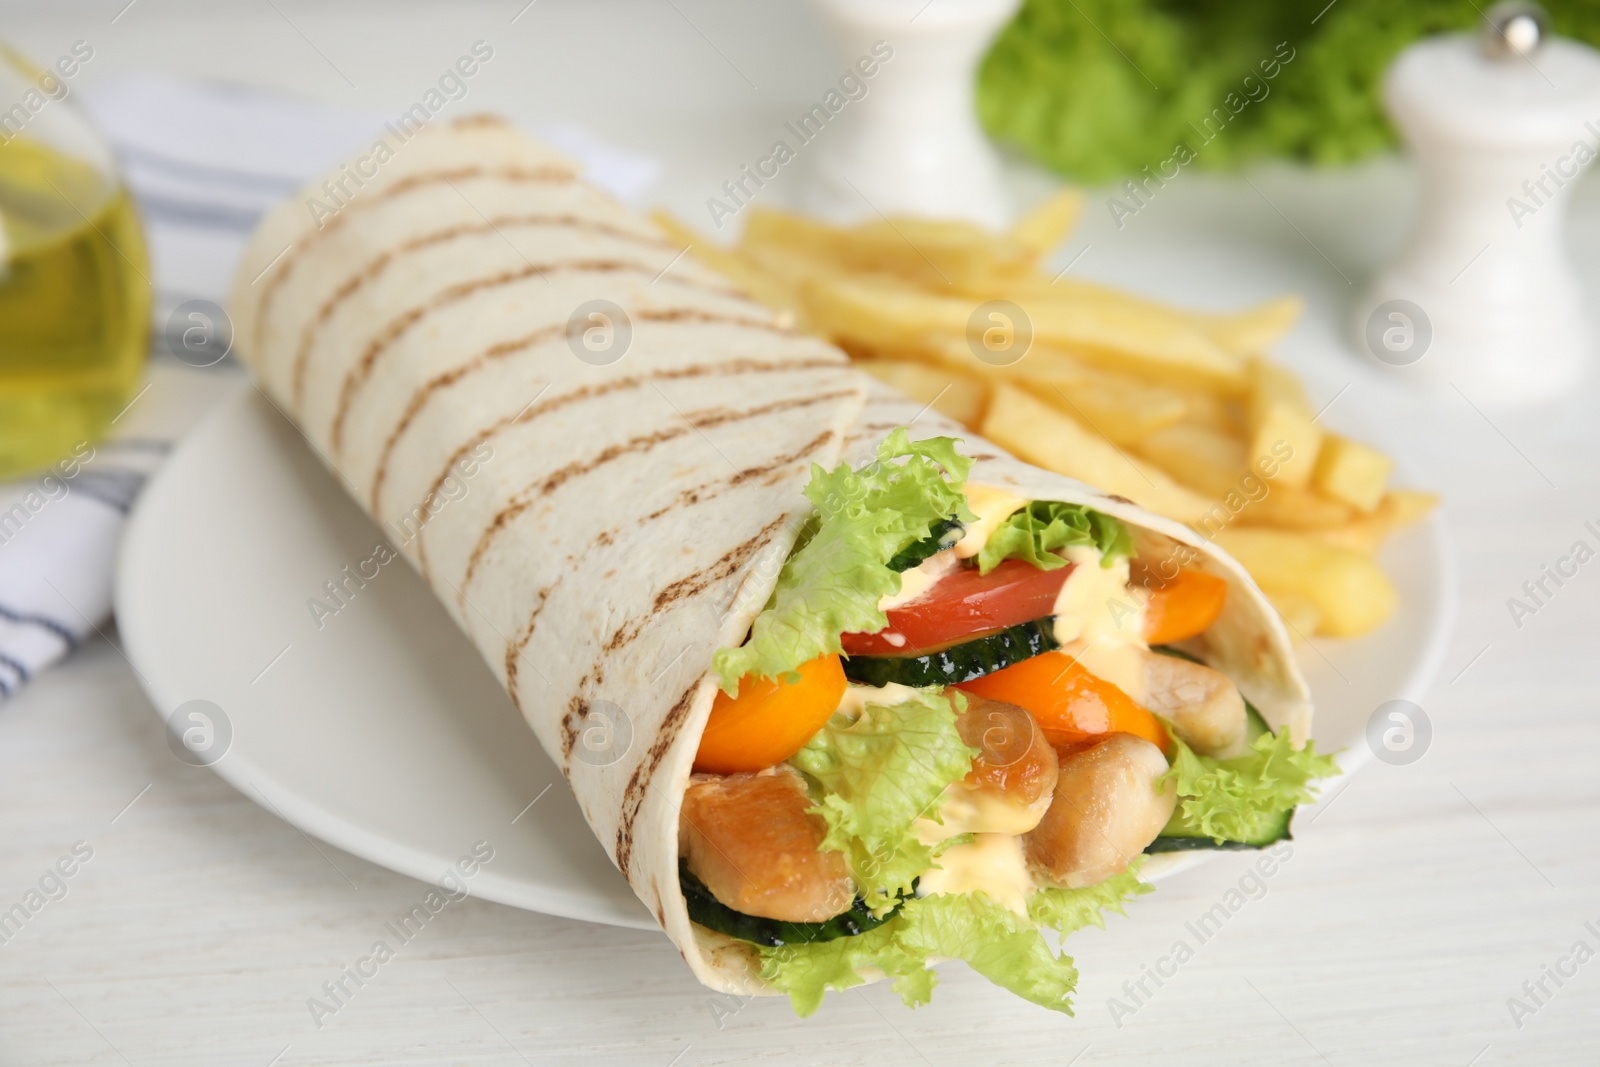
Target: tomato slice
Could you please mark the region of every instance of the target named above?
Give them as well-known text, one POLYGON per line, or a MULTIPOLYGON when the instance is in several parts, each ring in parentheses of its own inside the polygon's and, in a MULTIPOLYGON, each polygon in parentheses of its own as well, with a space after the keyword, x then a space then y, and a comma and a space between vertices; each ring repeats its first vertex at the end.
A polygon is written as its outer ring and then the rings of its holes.
POLYGON ((1071 564, 1052 570, 1042 570, 1023 560, 1010 558, 983 576, 976 567, 963 567, 938 580, 919 597, 887 610, 888 627, 874 634, 857 633, 841 635, 842 649, 848 655, 919 655, 979 634, 1010 627, 1050 615, 1057 595, 1075 566, 1071 564))

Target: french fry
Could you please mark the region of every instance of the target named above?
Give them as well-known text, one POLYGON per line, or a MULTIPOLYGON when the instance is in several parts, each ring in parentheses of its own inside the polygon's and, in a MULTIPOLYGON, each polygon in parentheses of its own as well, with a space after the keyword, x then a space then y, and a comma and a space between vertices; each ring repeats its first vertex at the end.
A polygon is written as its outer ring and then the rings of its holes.
POLYGON ((1391 489, 1385 493, 1374 518, 1387 518, 1396 529, 1422 520, 1437 507, 1441 499, 1438 494, 1413 489, 1391 489))
POLYGON ((991 380, 1008 380, 1041 399, 1076 416, 1118 444, 1130 444, 1182 419, 1190 409, 1188 394, 1094 367, 1046 346, 1037 346, 1016 363, 996 366, 978 360, 964 339, 934 334, 926 339, 915 356, 991 380))
POLYGON ((1235 399, 1195 390, 1183 390, 1182 394, 1187 408, 1184 421, 1228 435, 1242 438, 1245 423, 1242 404, 1235 399))
POLYGON ((1008 270, 1025 269, 1030 262, 1030 250, 993 237, 972 223, 912 219, 882 220, 843 230, 796 215, 771 209, 752 209, 746 224, 744 243, 749 248, 783 248, 797 250, 851 272, 890 274, 930 288, 981 286, 1008 270))
POLYGON ((1015 364, 995 366, 977 360, 965 339, 937 334, 925 337, 915 348, 873 349, 875 357, 923 361, 989 381, 1009 381, 1096 428, 1118 444, 1130 444, 1185 417, 1191 409, 1192 394, 1150 384, 1133 377, 1104 371, 1040 345, 1015 364))
POLYGON ((1297 530, 1316 530, 1339 527, 1353 521, 1356 513, 1346 505, 1321 497, 1314 493, 1266 482, 1266 493, 1258 500, 1254 500, 1240 513, 1239 522, 1253 526, 1266 526, 1297 530))
MULTIPOLYGON (((1245 363, 1218 348, 1195 329, 1169 327, 1111 307, 1088 305, 1078 308, 1054 301, 1042 304, 1019 303, 1031 324, 1034 342, 1055 345, 1084 360, 1160 382, 1186 381, 1227 392, 1242 390, 1247 384, 1245 363)), ((932 332, 965 338, 977 304, 968 299, 926 293, 900 280, 883 274, 810 279, 801 292, 808 313, 825 331, 884 347, 915 346, 919 337, 932 332)))
POLYGON ((1120 446, 1133 446, 1182 419, 1187 410, 1180 395, 1130 379, 1089 371, 1084 374, 1064 379, 1023 377, 1021 386, 1047 403, 1072 415, 1102 436, 1120 446))
POLYGON ((1370 555, 1378 551, 1386 539, 1398 529, 1417 521, 1426 516, 1438 503, 1437 495, 1420 491, 1400 489, 1388 491, 1372 514, 1343 525, 1317 531, 1318 538, 1326 543, 1366 553, 1370 555))
POLYGON ((1325 434, 1311 483, 1325 497, 1343 502, 1364 513, 1372 513, 1379 505, 1394 465, 1391 459, 1375 449, 1336 434, 1325 434))
POLYGON ((1220 498, 1231 491, 1248 491, 1248 487, 1240 488, 1246 472, 1246 446, 1237 437, 1200 424, 1180 421, 1152 433, 1134 446, 1138 453, 1161 467, 1182 483, 1210 497, 1220 498))
POLYGON ((1263 360, 1255 360, 1250 367, 1251 386, 1247 414, 1251 437, 1247 461, 1274 483, 1296 489, 1305 489, 1310 482, 1322 441, 1322 430, 1313 423, 1313 414, 1298 381, 1285 369, 1263 360))
POLYGON ((1218 345, 1239 355, 1257 356, 1265 354, 1270 347, 1290 331, 1303 312, 1304 302, 1300 297, 1291 295, 1278 298, 1244 312, 1226 315, 1196 315, 1196 322, 1218 345))
POLYGON ((783 316, 786 312, 795 328, 806 329, 798 287, 784 282, 770 271, 753 264, 740 252, 720 245, 663 211, 651 213, 651 219, 672 240, 683 244, 699 261, 744 289, 752 298, 783 316))
POLYGON ((987 402, 987 388, 981 381, 962 374, 950 372, 934 366, 908 361, 880 360, 863 360, 856 363, 861 369, 915 400, 927 404, 950 418, 967 425, 976 425, 981 421, 987 402))
POLYGON ((1349 549, 1330 545, 1314 537, 1288 531, 1234 527, 1217 532, 1214 542, 1245 566, 1267 594, 1302 598, 1314 604, 1319 614, 1318 632, 1327 636, 1355 637, 1375 629, 1393 613, 1399 599, 1392 583, 1368 555, 1349 549))
POLYGON ((1012 243, 1029 251, 1034 264, 1049 255, 1075 226, 1081 214, 1084 198, 1081 190, 1073 188, 1059 191, 1024 214, 1011 228, 1008 235, 1012 243))
POLYGON ((1158 469, 1127 454, 1068 415, 1016 387, 1002 383, 995 386, 980 433, 1029 462, 1082 481, 1105 492, 1131 499, 1148 509, 1182 522, 1198 519, 1210 506, 1205 499, 1182 487, 1158 469))
POLYGON ((1161 466, 1181 482, 1227 504, 1239 524, 1301 530, 1337 527, 1354 521, 1352 508, 1305 491, 1267 482, 1245 465, 1246 448, 1239 438, 1190 423, 1181 423, 1156 433, 1134 447, 1137 452, 1161 466))
POLYGON ((1036 276, 1024 280, 1000 277, 990 286, 962 290, 976 302, 1004 300, 1020 305, 1031 318, 1101 324, 1120 331, 1121 342, 1108 335, 1097 338, 1063 332, 1052 339, 1047 330, 1038 335, 1047 343, 1058 343, 1077 348, 1073 355, 1099 364, 1109 371, 1136 374, 1155 384, 1198 385, 1224 395, 1242 395, 1248 387, 1243 358, 1215 343, 1191 314, 1097 284, 1070 279, 1051 282, 1036 276))
POLYGON ((979 360, 965 337, 946 333, 931 333, 923 336, 912 346, 899 350, 905 357, 929 361, 963 373, 968 373, 991 380, 1006 380, 1019 384, 1035 381, 1071 383, 1076 387, 1100 372, 1066 354, 1036 343, 1022 359, 1014 363, 996 365, 979 360))

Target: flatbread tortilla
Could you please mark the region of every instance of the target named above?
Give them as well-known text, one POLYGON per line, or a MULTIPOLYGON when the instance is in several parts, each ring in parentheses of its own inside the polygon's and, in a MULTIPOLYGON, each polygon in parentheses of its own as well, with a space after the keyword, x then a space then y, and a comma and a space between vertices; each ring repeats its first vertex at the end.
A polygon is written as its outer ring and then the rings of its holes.
POLYGON ((724 992, 764 993, 748 947, 691 924, 678 885, 678 809, 716 689, 710 666, 716 648, 739 643, 768 598, 810 506, 801 494, 812 463, 864 462, 891 428, 911 424, 914 436, 957 435, 977 462, 968 482, 1003 488, 1025 497, 1088 504, 1129 523, 1143 553, 1192 552, 1197 564, 1229 581, 1228 609, 1207 634, 1208 652, 1274 726, 1305 736, 1310 706, 1280 622, 1239 566, 1184 527, 1013 458, 852 370, 840 350, 788 328, 613 200, 580 181, 573 162, 495 118, 477 117, 428 128, 392 150, 370 177, 343 166, 270 214, 248 243, 231 297, 237 347, 261 386, 423 577, 477 647, 572 788, 591 829, 702 982, 724 992))

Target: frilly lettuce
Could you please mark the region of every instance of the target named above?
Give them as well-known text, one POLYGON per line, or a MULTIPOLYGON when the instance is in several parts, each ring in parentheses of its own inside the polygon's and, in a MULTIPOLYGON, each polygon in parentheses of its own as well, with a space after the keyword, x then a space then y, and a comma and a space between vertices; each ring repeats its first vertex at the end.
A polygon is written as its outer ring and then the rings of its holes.
POLYGON ((1125 900, 1151 889, 1131 871, 1095 886, 1078 890, 1053 889, 1036 892, 1030 900, 1029 917, 1019 916, 982 893, 940 894, 908 901, 889 922, 865 934, 827 942, 759 949, 762 978, 789 995, 794 1011, 803 1018, 819 1008, 826 988, 842 990, 864 982, 859 969, 873 967, 892 979, 892 987, 910 1008, 929 1003, 938 975, 927 965, 930 958, 959 958, 992 982, 1038 1005, 1070 1015, 1078 973, 1071 956, 1054 954, 1037 927, 1050 926, 1064 935, 1088 925, 1104 926, 1104 910, 1121 911, 1125 900))
POLYGON ((956 453, 954 439, 942 437, 912 442, 906 428, 897 428, 880 444, 875 461, 856 471, 844 463, 828 472, 816 464, 804 493, 817 509, 808 540, 784 563, 772 599, 753 624, 749 641, 740 647, 717 650, 713 664, 724 692, 736 696, 740 679, 749 673, 770 678, 791 673, 801 664, 825 654, 840 652, 840 634, 851 632, 876 632, 888 624, 878 604, 882 596, 899 592, 901 577, 886 564, 903 548, 928 536, 933 523, 952 516, 971 521, 962 486, 973 461, 956 453))
POLYGON ((1295 749, 1287 729, 1275 734, 1269 731, 1257 738, 1246 755, 1225 760, 1197 754, 1172 734, 1171 767, 1161 781, 1175 783, 1179 804, 1164 833, 1211 836, 1216 842, 1250 840, 1269 830, 1279 815, 1316 798, 1310 782, 1341 773, 1332 756, 1316 754, 1314 741, 1308 740, 1303 749, 1295 749))
POLYGON ((1052 570, 1067 564, 1055 551, 1072 545, 1090 545, 1102 552, 1102 565, 1109 567, 1118 559, 1133 555, 1133 544, 1126 526, 1115 518, 1085 506, 1046 501, 1035 501, 1015 512, 993 531, 978 556, 980 573, 986 574, 1007 558, 1023 558, 1039 569, 1052 570))
POLYGON ((1154 891, 1154 887, 1138 878, 1145 857, 1139 856, 1130 863, 1127 870, 1095 885, 1081 888, 1043 888, 1034 892, 1028 899, 1029 918, 1038 925, 1051 928, 1064 937, 1087 926, 1105 927, 1105 912, 1110 911, 1125 915, 1124 904, 1138 896, 1154 891))
POLYGON ((913 826, 920 817, 937 818, 938 803, 948 785, 967 776, 976 751, 965 746, 956 727, 956 715, 965 707, 965 696, 955 691, 924 690, 896 705, 869 704, 856 721, 837 714, 789 761, 816 780, 822 794, 816 811, 827 822, 828 832, 820 847, 846 852, 858 890, 868 906, 878 911, 911 891, 914 880, 933 865, 940 847, 922 844, 913 826))

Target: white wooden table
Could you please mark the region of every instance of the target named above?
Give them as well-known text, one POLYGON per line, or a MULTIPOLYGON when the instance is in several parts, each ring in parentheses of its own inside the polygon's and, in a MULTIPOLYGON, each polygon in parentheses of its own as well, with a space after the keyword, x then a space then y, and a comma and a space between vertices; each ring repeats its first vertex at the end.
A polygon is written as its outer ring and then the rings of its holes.
MULTIPOLYGON (((101 639, 0 709, 0 911, 44 883, 55 896, 0 948, 0 1064, 516 1064, 520 1063, 1049 1064, 1129 1062, 1455 1065, 1596 1063, 1600 1051, 1600 833, 1600 562, 1589 563, 1518 629, 1505 601, 1581 538, 1600 548, 1600 431, 1594 386, 1545 412, 1485 415, 1459 394, 1427 401, 1392 391, 1341 354, 1333 313, 1411 211, 1405 173, 1387 164, 1340 176, 1255 175, 1280 215, 1239 185, 1190 175, 1120 232, 1091 209, 1080 272, 1203 303, 1241 283, 1262 297, 1289 288, 1311 294, 1312 313, 1280 353, 1307 374, 1335 424, 1357 424, 1404 457, 1416 482, 1441 490, 1463 567, 1460 618, 1443 674, 1423 702, 1436 730, 1430 751, 1414 766, 1371 765, 1298 820, 1293 857, 1255 887, 1249 855, 1227 855, 1140 900, 1132 917, 1072 939, 1082 978, 1076 1020, 1030 1008, 952 964, 931 1007, 910 1013, 881 985, 834 996, 813 1020, 795 1021, 781 1000, 735 1001, 698 988, 664 937, 543 917, 472 899, 449 907, 319 1028, 306 1004, 425 894, 424 886, 309 839, 204 771, 175 760, 121 653, 101 639), (1242 880, 1253 896, 1203 945, 1189 928, 1242 880), (1195 954, 1158 986, 1148 975, 1182 938, 1195 954)), ((398 111, 473 39, 493 41, 496 61, 473 86, 473 103, 526 119, 575 119, 668 161, 663 199, 687 217, 832 75, 834 63, 804 7, 665 1, 533 4, 512 23, 522 2, 388 5, 140 2, 116 19, 117 3, 0 6, 0 28, 29 53, 50 57, 80 37, 97 48, 87 78, 140 67, 238 78, 398 111)), ((1600 292, 1600 204, 1584 195, 1573 223, 1592 287, 1600 292)), ((1019 167, 1013 176, 1024 195, 1042 180, 1019 167)))

